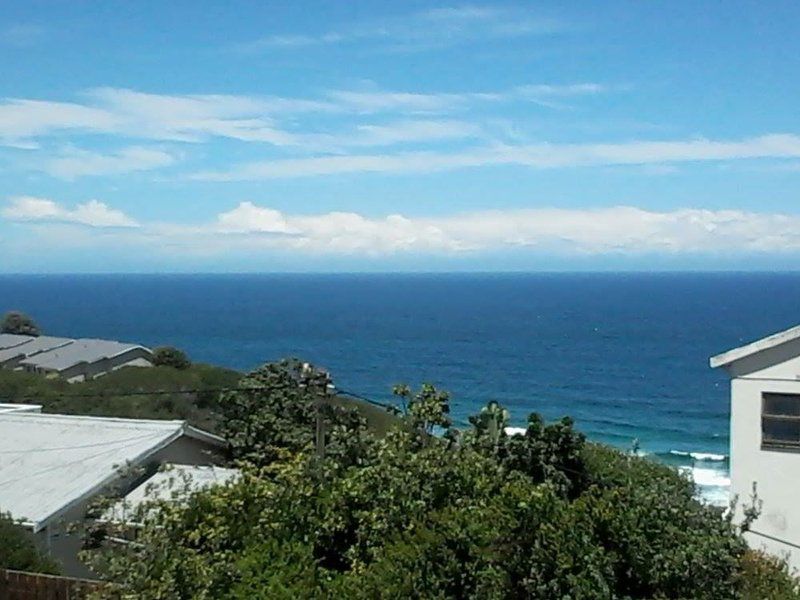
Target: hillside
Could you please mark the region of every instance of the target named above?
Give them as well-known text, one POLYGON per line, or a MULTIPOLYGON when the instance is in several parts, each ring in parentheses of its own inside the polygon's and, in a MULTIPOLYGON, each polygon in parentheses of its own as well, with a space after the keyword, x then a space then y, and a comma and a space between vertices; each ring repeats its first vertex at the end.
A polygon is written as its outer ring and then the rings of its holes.
MULTIPOLYGON (((184 370, 163 366, 148 368, 124 368, 94 380, 71 384, 59 379, 49 379, 20 371, 0 370, 0 402, 39 404, 44 412, 70 414, 155 419, 183 419, 198 427, 214 432, 219 430, 218 396, 221 389, 236 387, 243 375, 238 371, 206 364, 196 363, 184 370)), ((353 398, 333 397, 330 403, 347 408, 356 408, 367 421, 369 427, 377 434, 385 432, 396 418, 381 408, 353 398)))

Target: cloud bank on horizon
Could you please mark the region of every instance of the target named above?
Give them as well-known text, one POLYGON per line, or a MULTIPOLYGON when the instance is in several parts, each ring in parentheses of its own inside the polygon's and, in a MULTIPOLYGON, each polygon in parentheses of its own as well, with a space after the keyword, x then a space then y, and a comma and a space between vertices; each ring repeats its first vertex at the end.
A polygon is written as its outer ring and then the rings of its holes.
POLYGON ((94 199, 69 208, 49 199, 28 197, 13 198, 0 213, 8 221, 37 224, 58 223, 101 229, 127 230, 116 233, 120 243, 134 246, 139 243, 164 244, 174 252, 179 250, 191 254, 195 248, 223 251, 233 248, 258 250, 273 249, 300 251, 309 256, 320 253, 337 253, 346 255, 441 252, 463 254, 507 248, 535 248, 566 253, 597 254, 609 253, 758 252, 792 253, 800 250, 800 215, 771 214, 726 210, 683 209, 657 212, 630 206, 617 206, 593 209, 569 209, 549 208, 477 211, 436 217, 407 217, 399 213, 375 218, 352 212, 334 212, 314 214, 287 214, 275 209, 245 201, 232 209, 219 213, 213 221, 190 225, 159 222, 140 223, 120 211, 94 199))
POLYGON ((182 270, 187 264, 207 270, 227 270, 246 257, 250 269, 272 270, 275 257, 290 257, 311 267, 337 255, 336 270, 392 268, 391 256, 407 256, 404 268, 425 270, 431 257, 459 257, 474 269, 499 267, 488 257, 513 251, 516 268, 549 268, 548 256, 562 267, 578 256, 582 267, 607 268, 611 256, 630 256, 636 268, 649 268, 652 256, 670 256, 671 266, 748 268, 747 256, 758 256, 760 268, 800 254, 800 133, 792 100, 800 90, 800 42, 790 33, 800 14, 790 3, 768 8, 747 5, 726 23, 717 22, 712 2, 669 8, 610 1, 603 11, 568 9, 557 3, 486 5, 331 6, 327 4, 202 14, 164 39, 159 30, 193 8, 179 1, 164 12, 146 4, 132 9, 138 20, 91 10, 80 16, 70 7, 14 7, 0 33, 0 49, 13 59, 0 67, 0 235, 1 271, 23 270, 32 258, 38 265, 58 254, 52 270, 182 270), (118 31, 117 40, 92 33, 118 31))

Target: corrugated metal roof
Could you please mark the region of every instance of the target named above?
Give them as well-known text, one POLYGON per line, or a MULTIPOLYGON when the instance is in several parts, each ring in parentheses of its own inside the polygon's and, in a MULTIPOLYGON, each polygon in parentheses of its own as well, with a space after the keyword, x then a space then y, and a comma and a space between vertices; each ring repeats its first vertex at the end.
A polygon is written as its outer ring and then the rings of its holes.
POLYGON ((121 354, 128 351, 139 348, 150 351, 140 345, 106 340, 92 339, 78 339, 72 343, 25 359, 19 363, 23 366, 32 366, 48 370, 61 371, 80 363, 92 363, 121 354))
POLYGON ((71 505, 98 492, 117 477, 119 467, 140 462, 184 433, 185 425, 184 421, 162 421, 37 414, 28 413, 18 414, 0 414, 0 510, 28 523, 37 531, 71 505))
POLYGON ((30 341, 36 338, 32 336, 20 335, 15 334, 0 333, 0 349, 10 348, 30 341))
POLYGON ((47 336, 40 336, 31 339, 27 342, 16 346, 0 350, 0 364, 5 362, 22 356, 27 358, 42 352, 65 346, 72 343, 72 339, 47 336))
POLYGON ((163 469, 158 472, 134 489, 104 513, 103 520, 120 522, 127 521, 134 515, 139 507, 146 501, 181 499, 185 494, 204 489, 216 485, 222 485, 237 478, 240 474, 240 470, 211 466, 205 466, 166 464, 163 469))

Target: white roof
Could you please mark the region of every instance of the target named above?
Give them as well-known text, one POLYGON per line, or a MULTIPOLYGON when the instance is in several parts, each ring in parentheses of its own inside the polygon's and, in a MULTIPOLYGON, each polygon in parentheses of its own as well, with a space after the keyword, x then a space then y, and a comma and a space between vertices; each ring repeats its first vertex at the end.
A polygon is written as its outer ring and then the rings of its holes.
POLYGON ((20 404, 0 403, 0 414, 7 413, 26 413, 28 412, 41 413, 42 406, 33 404, 20 404))
POLYGON ((45 336, 31 337, 28 341, 4 349, 0 349, 0 363, 21 357, 28 357, 57 348, 65 346, 72 343, 73 339, 45 336))
POLYGON ((119 468, 140 463, 182 435, 186 435, 216 444, 223 442, 220 438, 190 427, 183 421, 142 420, 29 413, 0 413, 0 511, 11 513, 12 517, 22 520, 36 531, 42 529, 49 520, 58 516, 73 505, 97 493, 119 476, 119 468))
POLYGON ((25 343, 35 338, 32 336, 20 335, 16 334, 0 333, 0 349, 10 348, 25 343))
POLYGON ((724 366, 749 356, 781 345, 795 340, 800 339, 800 326, 794 327, 774 334, 743 346, 733 349, 717 355, 710 358, 709 363, 712 368, 724 366))
POLYGON ((142 483, 104 513, 103 520, 121 522, 127 521, 127 516, 135 515, 140 506, 146 502, 156 500, 172 500, 181 499, 185 494, 208 488, 215 485, 222 485, 237 478, 240 473, 237 469, 232 469, 213 466, 205 466, 166 464, 164 468, 142 483))

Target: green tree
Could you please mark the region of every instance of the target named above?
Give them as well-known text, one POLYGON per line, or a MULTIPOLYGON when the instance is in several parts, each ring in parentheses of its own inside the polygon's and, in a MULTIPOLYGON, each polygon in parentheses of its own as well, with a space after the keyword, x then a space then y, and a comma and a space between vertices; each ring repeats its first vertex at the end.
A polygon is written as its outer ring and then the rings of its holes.
POLYGON ((402 384, 394 387, 393 393, 401 399, 406 410, 409 422, 414 429, 420 430, 430 435, 434 432, 435 428, 447 429, 452 425, 449 416, 449 393, 437 390, 433 385, 427 383, 422 385, 417 393, 413 394, 409 386, 402 384))
POLYGON ((406 387, 396 390, 407 406, 403 424, 379 438, 335 412, 325 432, 325 453, 316 451, 317 409, 329 396, 328 375, 296 360, 263 366, 245 379, 246 393, 230 392, 223 401, 226 429, 244 473, 238 481, 194 494, 184 503, 145 503, 136 516, 136 543, 103 548, 93 554, 95 566, 136 598, 291 598, 584 599, 604 598, 659 599, 797 598, 797 583, 780 563, 747 551, 739 529, 723 512, 697 502, 693 484, 669 467, 586 441, 568 419, 548 424, 533 413, 524 435, 506 435, 507 411, 494 402, 470 420, 472 428, 458 436, 450 424, 448 395, 429 385, 414 394, 406 387))
POLYGON ((4 315, 0 329, 0 333, 35 336, 41 335, 41 331, 32 318, 22 312, 14 311, 10 311, 4 315))
POLYGON ((233 459, 259 465, 267 465, 291 453, 315 448, 318 452, 333 453, 356 461, 365 428, 364 420, 355 409, 343 408, 334 404, 331 392, 329 375, 311 365, 292 358, 281 362, 267 364, 242 378, 237 389, 223 394, 219 402, 222 419, 221 432, 230 444, 233 459))
POLYGON ((165 346, 154 349, 152 357, 152 363, 156 366, 165 366, 174 368, 180 370, 185 370, 191 367, 191 362, 185 352, 171 346, 165 346))
POLYGON ((45 554, 37 547, 32 535, 24 528, 15 522, 8 514, 0 513, 0 567, 10 569, 43 573, 58 574, 60 570, 58 564, 45 554))

